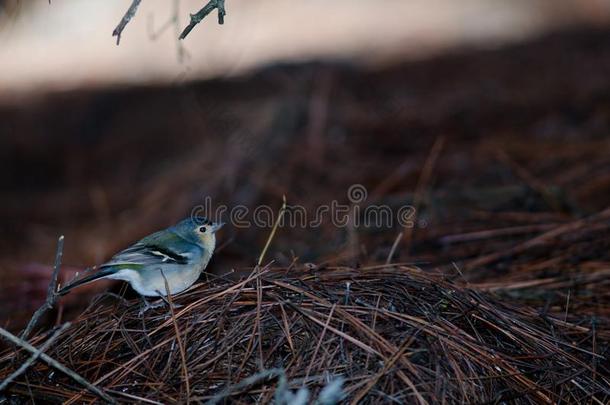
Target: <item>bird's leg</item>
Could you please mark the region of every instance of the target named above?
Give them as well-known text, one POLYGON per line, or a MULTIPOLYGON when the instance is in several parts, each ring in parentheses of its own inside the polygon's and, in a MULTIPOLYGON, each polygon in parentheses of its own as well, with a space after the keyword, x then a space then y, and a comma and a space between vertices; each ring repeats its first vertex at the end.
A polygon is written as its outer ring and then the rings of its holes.
MULTIPOLYGON (((167 306, 170 309, 172 305, 175 308, 180 308, 184 305, 177 304, 172 302, 172 303, 158 290, 156 291, 159 295, 160 300, 158 301, 163 301, 167 306)), ((159 307, 162 304, 158 304, 159 307)), ((171 309, 170 311, 170 316, 171 314, 171 309)))
POLYGON ((164 305, 165 302, 163 298, 160 299, 152 303, 149 303, 144 296, 141 296, 143 303, 142 307, 137 315, 141 316, 148 311, 148 310, 157 308, 164 305))

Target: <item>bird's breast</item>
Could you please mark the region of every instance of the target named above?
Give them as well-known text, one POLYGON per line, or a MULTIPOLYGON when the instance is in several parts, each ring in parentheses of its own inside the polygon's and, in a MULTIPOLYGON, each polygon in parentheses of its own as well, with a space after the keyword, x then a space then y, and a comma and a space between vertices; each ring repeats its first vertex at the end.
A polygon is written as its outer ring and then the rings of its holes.
POLYGON ((124 280, 129 282, 133 289, 143 296, 166 296, 168 288, 171 295, 176 294, 187 289, 196 282, 207 263, 196 263, 185 265, 167 265, 160 267, 153 267, 136 271, 132 270, 122 270, 115 278, 124 280), (167 288, 164 282, 167 280, 167 288))

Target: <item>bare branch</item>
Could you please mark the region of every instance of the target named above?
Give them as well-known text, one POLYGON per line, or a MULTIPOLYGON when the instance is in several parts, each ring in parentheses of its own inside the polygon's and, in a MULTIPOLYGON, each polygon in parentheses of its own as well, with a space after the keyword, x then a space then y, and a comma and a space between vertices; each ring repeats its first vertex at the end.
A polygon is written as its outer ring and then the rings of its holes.
POLYGON ((29 358, 15 371, 4 380, 0 385, 0 391, 2 391, 16 378, 20 375, 24 373, 40 356, 43 352, 47 350, 50 346, 60 335, 64 331, 70 326, 70 323, 65 323, 58 329, 55 332, 44 344, 39 347, 33 355, 29 358))
POLYGON ((61 265, 61 261, 63 254, 64 235, 59 237, 51 281, 48 287, 47 295, 45 303, 35 312, 28 324, 20 336, 20 338, 26 340, 42 316, 54 306, 58 296, 57 291, 57 286, 58 276, 61 265))
POLYGON ((205 6, 196 13, 190 15, 191 19, 189 24, 182 32, 179 39, 183 39, 191 32, 194 27, 198 24, 209 14, 215 9, 218 9, 218 24, 224 24, 224 17, 226 14, 226 12, 224 4, 224 0, 210 0, 205 6))
MULTIPOLYGON (((179 39, 184 39, 192 30, 199 23, 210 13, 216 8, 218 11, 218 24, 224 24, 224 16, 226 15, 225 2, 224 0, 209 0, 209 2, 201 9, 196 13, 190 15, 190 21, 187 27, 182 32, 179 37, 179 39)), ((132 0, 130 7, 124 15, 119 23, 113 31, 112 36, 117 36, 117 45, 119 45, 122 33, 126 26, 135 15, 142 0, 132 0)))
POLYGON ((62 372, 70 377, 75 381, 82 385, 106 401, 111 403, 115 403, 114 399, 109 396, 100 389, 86 380, 81 376, 63 365, 57 361, 25 341, 7 331, 0 327, 0 335, 14 344, 23 348, 33 354, 38 356, 50 366, 62 372))
POLYGON ((124 29, 131 19, 134 17, 141 2, 141 0, 133 0, 129 8, 111 35, 117 37, 117 45, 119 45, 122 33, 124 29))

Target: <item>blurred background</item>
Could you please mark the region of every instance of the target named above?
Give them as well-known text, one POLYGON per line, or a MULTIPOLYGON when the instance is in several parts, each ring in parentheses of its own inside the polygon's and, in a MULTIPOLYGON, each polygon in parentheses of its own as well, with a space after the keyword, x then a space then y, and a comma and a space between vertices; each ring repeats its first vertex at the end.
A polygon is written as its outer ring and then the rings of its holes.
POLYGON ((198 10, 204 2, 197 0, 149 0, 141 3, 136 17, 126 30, 123 43, 118 48, 110 34, 132 1, 126 0, 57 1, 50 5, 44 1, 3 0, 0 58, 0 89, 4 94, 123 84, 171 82, 214 77, 235 76, 278 61, 341 60, 368 66, 376 66, 407 58, 419 58, 463 47, 492 47, 529 38, 562 28, 586 25, 604 25, 610 16, 610 3, 606 0, 367 0, 337 0, 330 2, 322 0, 233 0, 226 3, 228 17, 224 26, 217 25, 215 15, 191 33, 186 41, 178 43, 175 22, 181 30, 187 24, 189 14, 198 10))
MULTIPOLYGON (((192 207, 210 196, 215 204, 280 207, 282 197, 311 209, 335 199, 346 203, 348 186, 361 183, 368 189, 368 202, 398 206, 408 203, 418 208, 415 229, 338 229, 328 224, 319 229, 281 229, 268 256, 285 267, 298 258, 299 262, 366 264, 383 263, 402 231, 393 259, 448 271, 458 267, 470 282, 494 283, 522 281, 578 272, 594 272, 610 264, 607 216, 600 216, 598 228, 573 233, 554 253, 517 249, 508 261, 494 260, 493 252, 510 250, 545 231, 603 211, 610 203, 610 29, 610 3, 606 0, 334 0, 227 0, 225 25, 218 25, 214 11, 182 42, 175 38, 203 1, 146 0, 126 28, 118 47, 111 33, 131 3, 126 0, 0 1, 0 322, 12 329, 21 326, 45 297, 58 235, 66 235, 63 279, 98 263, 145 235, 188 215, 192 207)), ((224 228, 210 272, 224 274, 253 266, 270 230, 224 228)), ((66 309, 84 307, 90 297, 109 286, 98 282, 64 298, 66 309)))

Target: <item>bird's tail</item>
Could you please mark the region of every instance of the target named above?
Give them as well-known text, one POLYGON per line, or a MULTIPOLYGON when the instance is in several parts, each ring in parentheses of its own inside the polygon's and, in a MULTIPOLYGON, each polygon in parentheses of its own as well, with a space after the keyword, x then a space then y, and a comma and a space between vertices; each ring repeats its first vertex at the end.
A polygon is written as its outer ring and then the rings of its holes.
POLYGON ((108 276, 113 274, 116 272, 114 268, 110 267, 110 268, 103 269, 95 273, 82 278, 67 285, 60 289, 57 293, 59 295, 65 295, 74 288, 78 287, 108 276))

